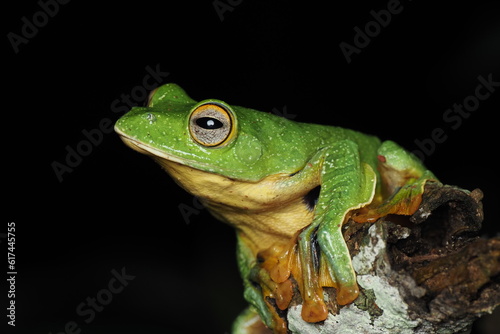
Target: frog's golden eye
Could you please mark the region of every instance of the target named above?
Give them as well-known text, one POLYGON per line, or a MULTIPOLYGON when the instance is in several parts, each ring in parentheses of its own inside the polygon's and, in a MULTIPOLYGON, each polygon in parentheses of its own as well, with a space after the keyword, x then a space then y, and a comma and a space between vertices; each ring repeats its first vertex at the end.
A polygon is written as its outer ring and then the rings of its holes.
POLYGON ((200 144, 207 147, 219 147, 227 144, 234 134, 234 121, 232 113, 221 105, 211 102, 198 106, 191 114, 189 124, 190 134, 195 141, 200 144))

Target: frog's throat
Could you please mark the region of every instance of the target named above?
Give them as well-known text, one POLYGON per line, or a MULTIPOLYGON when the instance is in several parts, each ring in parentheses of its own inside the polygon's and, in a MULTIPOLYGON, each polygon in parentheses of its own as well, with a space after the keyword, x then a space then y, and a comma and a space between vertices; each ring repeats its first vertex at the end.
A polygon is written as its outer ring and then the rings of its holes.
POLYGON ((277 242, 286 242, 297 232, 312 222, 313 214, 303 200, 303 189, 282 189, 278 185, 282 179, 289 176, 282 174, 274 174, 257 181, 246 181, 228 178, 222 175, 203 171, 184 165, 156 157, 154 158, 180 186, 201 200, 204 205, 216 218, 233 226, 250 241, 249 247, 257 254, 261 250, 269 248, 277 242))
POLYGON ((318 185, 314 182, 297 182, 287 186, 283 186, 283 181, 291 179, 288 173, 270 175, 258 181, 249 181, 234 179, 215 173, 204 171, 187 160, 176 157, 127 136, 118 131, 126 145, 138 152, 151 156, 155 161, 161 165, 177 184, 193 195, 200 199, 213 215, 234 227, 250 241, 250 246, 255 254, 262 250, 270 247, 277 242, 286 242, 297 232, 312 222, 313 213, 304 200, 304 196, 313 188, 318 185))

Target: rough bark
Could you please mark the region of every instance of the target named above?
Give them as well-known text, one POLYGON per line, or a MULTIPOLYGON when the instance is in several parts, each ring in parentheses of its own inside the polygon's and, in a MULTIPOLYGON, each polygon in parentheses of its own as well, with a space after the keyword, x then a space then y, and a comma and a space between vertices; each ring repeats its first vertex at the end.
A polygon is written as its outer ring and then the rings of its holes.
MULTIPOLYGON (((387 216, 372 224, 359 224, 352 222, 346 223, 344 234, 351 251, 353 263, 361 290, 360 297, 352 304, 340 307, 330 302, 330 315, 324 322, 311 324, 303 321, 300 315, 301 310, 300 299, 288 309, 286 315, 290 333, 467 333, 475 320, 493 310, 500 302, 500 238, 487 239, 478 237, 483 219, 480 189, 468 192, 458 188, 431 183, 427 185, 420 209, 412 217, 387 216)), ((335 289, 326 289, 325 298, 335 301, 335 289)))

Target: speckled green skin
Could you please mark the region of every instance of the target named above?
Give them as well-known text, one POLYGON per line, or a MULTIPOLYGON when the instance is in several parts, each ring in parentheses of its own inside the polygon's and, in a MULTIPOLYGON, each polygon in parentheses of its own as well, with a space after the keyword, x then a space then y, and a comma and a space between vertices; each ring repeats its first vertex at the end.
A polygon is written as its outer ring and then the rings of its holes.
POLYGON ((295 122, 275 115, 237 106, 230 106, 221 101, 213 99, 203 101, 199 103, 193 100, 177 85, 169 84, 160 87, 147 108, 136 107, 117 121, 116 127, 137 140, 176 157, 192 167, 220 174, 231 178, 255 181, 276 173, 293 173, 302 169, 307 161, 321 148, 344 139, 350 139, 358 144, 362 160, 376 166, 376 149, 381 144, 377 138, 346 129, 335 127, 295 122), (236 116, 237 133, 235 140, 225 147, 214 149, 201 146, 192 140, 187 130, 190 111, 198 105, 209 101, 220 103, 231 109, 236 116))
MULTIPOLYGON (((286 175, 272 186, 277 189, 292 192, 296 189, 303 191, 302 183, 306 183, 312 187, 321 186, 319 197, 314 208, 314 218, 301 233, 298 244, 300 259, 306 291, 302 291, 305 307, 323 302, 315 299, 308 300, 308 295, 314 296, 315 278, 313 239, 320 247, 330 266, 332 277, 339 287, 337 295, 339 302, 357 296, 357 284, 349 253, 340 229, 348 212, 367 205, 383 191, 399 191, 393 198, 398 201, 412 194, 422 192, 425 181, 434 177, 417 159, 391 141, 381 142, 378 138, 338 127, 300 123, 252 109, 229 105, 219 100, 206 100, 198 102, 192 99, 176 84, 168 84, 158 88, 150 100, 147 107, 136 107, 117 121, 115 129, 122 136, 146 148, 149 154, 206 172, 221 175, 232 180, 257 182, 262 179, 277 174, 286 175), (205 103, 213 103, 223 106, 233 117, 235 131, 229 140, 219 147, 205 147, 193 139, 189 129, 189 118, 193 110, 205 103), (413 177, 401 184, 399 174, 413 177)), ((246 298, 269 328, 273 328, 275 324, 258 288, 250 282, 249 274, 256 263, 255 255, 246 248, 245 242, 238 234, 239 248, 238 262, 244 281, 246 298)), ((244 333, 244 329, 234 328, 235 333, 244 333)), ((243 315, 245 319, 249 316, 248 312, 243 315)), ((244 322, 240 319, 237 324, 244 322)))

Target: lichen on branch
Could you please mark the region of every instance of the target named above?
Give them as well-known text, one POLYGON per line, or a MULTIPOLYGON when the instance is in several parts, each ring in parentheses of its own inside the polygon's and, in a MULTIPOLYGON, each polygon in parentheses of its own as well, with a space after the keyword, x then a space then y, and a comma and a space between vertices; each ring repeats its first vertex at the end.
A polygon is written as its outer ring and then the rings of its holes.
MULTIPOLYGON (((433 333, 467 333, 474 321, 483 315, 492 312, 500 303, 500 238, 487 239, 478 237, 483 218, 480 190, 468 191, 455 187, 430 182, 426 187, 421 205, 413 216, 407 217, 390 215, 382 218, 373 224, 360 224, 351 221, 345 224, 344 234, 352 255, 353 264, 361 291, 360 297, 352 304, 334 308, 338 312, 331 312, 325 321, 317 323, 307 323, 301 318, 301 300, 290 306, 285 315, 290 333, 433 333)), ((325 291, 325 297, 331 299, 336 291, 325 291)))

